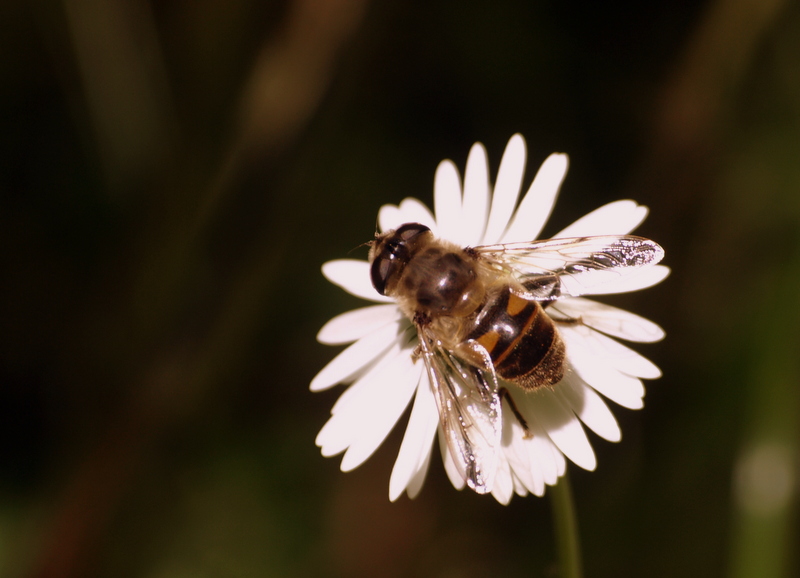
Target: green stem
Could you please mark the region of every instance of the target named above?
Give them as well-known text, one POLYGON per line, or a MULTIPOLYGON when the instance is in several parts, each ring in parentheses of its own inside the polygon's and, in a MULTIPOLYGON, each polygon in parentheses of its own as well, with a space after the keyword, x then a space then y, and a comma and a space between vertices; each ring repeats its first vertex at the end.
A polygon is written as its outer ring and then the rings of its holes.
POLYGON ((550 494, 553 513, 554 527, 560 570, 559 577, 564 578, 582 578, 582 567, 576 514, 569 479, 566 472, 557 485, 550 489, 550 494))

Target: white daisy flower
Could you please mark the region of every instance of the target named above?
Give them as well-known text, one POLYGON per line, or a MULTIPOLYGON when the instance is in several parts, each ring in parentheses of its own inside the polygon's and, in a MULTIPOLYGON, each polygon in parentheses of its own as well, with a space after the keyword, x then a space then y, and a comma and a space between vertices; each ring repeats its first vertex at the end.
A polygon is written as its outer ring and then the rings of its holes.
MULTIPOLYGON (((643 407, 644 388, 641 380, 659 378, 658 367, 614 338, 637 342, 656 342, 665 335, 659 326, 637 315, 581 297, 565 296, 542 309, 554 323, 565 345, 564 377, 556 386, 525 390, 514 383, 498 379, 504 395, 495 395, 497 443, 492 452, 489 477, 469 485, 481 493, 490 492, 500 503, 507 504, 514 493, 543 495, 546 485, 555 485, 566 469, 566 458, 589 471, 596 467, 595 455, 584 431, 584 425, 606 440, 618 442, 622 434, 603 397, 632 410, 643 407)), ((368 261, 346 259, 326 262, 321 269, 326 278, 351 294, 377 304, 344 313, 326 323, 317 336, 321 343, 335 345, 351 343, 313 378, 310 389, 319 392, 341 383, 350 384, 332 408, 331 417, 315 439, 325 457, 344 453, 340 468, 346 472, 359 466, 378 448, 413 400, 405 435, 390 478, 389 497, 394 502, 404 491, 413 499, 421 490, 437 436, 447 474, 457 490, 465 487, 464 459, 454 459, 447 442, 448 432, 442 430, 436 395, 423 359, 416 327, 393 298, 379 293, 372 283, 368 261)), ((467 248, 535 240, 550 214, 568 166, 567 155, 553 154, 544 162, 525 196, 518 202, 527 152, 523 138, 515 134, 507 145, 492 193, 485 148, 478 142, 470 151, 462 185, 456 165, 445 159, 435 172, 434 214, 416 198, 406 198, 399 206, 387 205, 379 210, 379 227, 383 234, 409 222, 424 225, 437 237, 467 248)), ((648 209, 628 199, 601 206, 557 234, 554 238, 627 235, 645 219, 648 209)), ((581 293, 618 293, 646 288, 661 282, 669 273, 667 266, 647 266, 581 293)))

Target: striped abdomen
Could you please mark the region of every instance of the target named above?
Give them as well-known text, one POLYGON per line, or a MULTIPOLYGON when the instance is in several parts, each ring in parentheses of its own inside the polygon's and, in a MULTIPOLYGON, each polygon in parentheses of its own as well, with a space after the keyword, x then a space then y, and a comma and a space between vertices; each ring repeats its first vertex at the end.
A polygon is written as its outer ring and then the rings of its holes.
POLYGON ((526 300, 514 294, 509 287, 504 287, 497 299, 485 306, 476 319, 475 327, 466 338, 475 340, 485 348, 491 357, 498 375, 527 389, 532 389, 545 385, 556 385, 564 376, 564 345, 554 324, 538 302, 526 300))

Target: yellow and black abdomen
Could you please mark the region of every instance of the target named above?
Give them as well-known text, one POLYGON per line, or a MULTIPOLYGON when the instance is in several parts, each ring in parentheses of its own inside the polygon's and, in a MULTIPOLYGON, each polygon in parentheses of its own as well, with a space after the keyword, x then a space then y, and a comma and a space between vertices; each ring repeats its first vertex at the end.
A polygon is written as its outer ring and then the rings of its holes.
POLYGON ((564 374, 564 345, 553 322, 538 302, 524 299, 513 293, 510 287, 506 285, 492 302, 486 304, 477 317, 474 328, 467 337, 480 343, 487 351, 491 357, 498 375, 527 389, 554 385, 562 379, 564 374))

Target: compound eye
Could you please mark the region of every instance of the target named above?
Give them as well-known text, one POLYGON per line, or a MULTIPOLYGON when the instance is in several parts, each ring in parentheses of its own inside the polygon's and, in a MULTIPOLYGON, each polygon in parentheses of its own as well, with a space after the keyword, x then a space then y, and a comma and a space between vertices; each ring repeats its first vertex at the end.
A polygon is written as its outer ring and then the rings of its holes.
POLYGON ((389 281, 392 277, 400 272, 410 259, 409 251, 405 242, 395 234, 385 242, 380 251, 375 257, 371 266, 371 279, 374 287, 381 295, 385 295, 386 287, 389 281))
POLYGON ((396 267, 393 265, 392 261, 381 256, 375 258, 371 266, 371 280, 373 285, 379 294, 384 295, 389 276, 393 273, 396 267))
POLYGON ((381 295, 385 295, 387 286, 392 278, 400 274, 411 258, 411 254, 420 236, 430 232, 429 228, 418 223, 408 223, 401 226, 389 235, 380 247, 379 251, 375 254, 370 271, 372 283, 375 288, 381 295))
POLYGON ((419 223, 407 223, 402 225, 395 231, 395 235, 404 241, 407 242, 413 243, 418 236, 425 233, 430 232, 430 228, 419 223))

